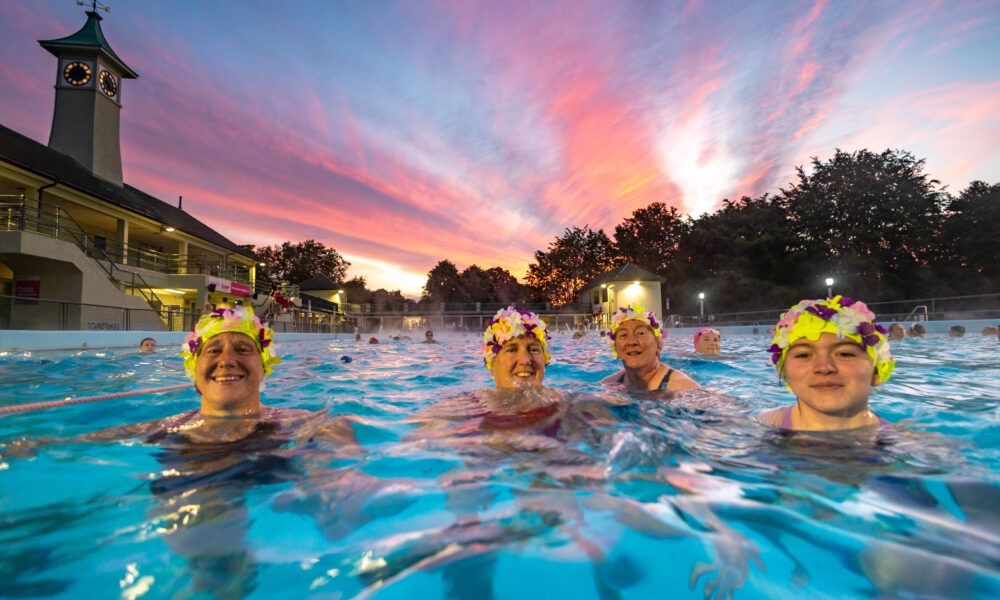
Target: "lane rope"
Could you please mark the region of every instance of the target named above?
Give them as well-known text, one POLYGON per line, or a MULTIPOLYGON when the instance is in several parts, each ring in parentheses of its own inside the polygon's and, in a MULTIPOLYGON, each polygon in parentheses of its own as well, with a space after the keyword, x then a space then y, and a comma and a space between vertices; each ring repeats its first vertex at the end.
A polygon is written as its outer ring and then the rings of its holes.
POLYGON ((86 397, 74 398, 68 398, 61 400, 37 402, 10 406, 0 407, 0 416, 4 415, 50 408, 108 400, 148 394, 153 394, 179 390, 193 387, 192 382, 161 387, 124 392, 112 393, 86 397))

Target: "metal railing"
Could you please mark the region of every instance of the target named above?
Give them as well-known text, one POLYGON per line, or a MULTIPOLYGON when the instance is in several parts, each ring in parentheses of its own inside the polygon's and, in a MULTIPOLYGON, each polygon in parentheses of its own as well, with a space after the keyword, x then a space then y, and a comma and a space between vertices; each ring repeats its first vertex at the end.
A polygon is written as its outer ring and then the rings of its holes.
MULTIPOLYGON (((886 323, 919 320, 945 321, 954 320, 1000 319, 1000 293, 898 300, 865 303, 876 314, 879 323, 886 323)), ((673 326, 695 326, 705 323, 715 325, 752 325, 771 326, 777 322, 785 308, 780 309, 699 315, 673 315, 664 318, 673 326)))
POLYGON ((226 264, 225 257, 206 254, 187 254, 165 253, 146 247, 127 246, 90 233, 77 224, 71 215, 59 206, 46 206, 38 210, 30 209, 23 203, 0 204, 0 230, 9 231, 19 230, 31 232, 75 243, 89 256, 106 260, 114 264, 120 264, 167 274, 200 274, 211 275, 243 283, 250 283, 250 268, 226 264))
MULTIPOLYGON (((124 331, 191 331, 201 311, 184 311, 175 306, 165 306, 159 309, 139 309, 0 295, 0 330, 101 330, 124 331)), ((484 306, 480 311, 454 310, 426 314, 411 312, 333 312, 295 307, 269 322, 277 332, 316 333, 376 333, 428 329, 442 329, 462 331, 481 331, 494 313, 484 306)), ((937 311, 929 310, 926 315, 929 320, 957 320, 1000 319, 1000 294, 933 299, 937 311), (973 310, 959 310, 959 302, 993 302, 973 310)), ((712 319, 695 316, 672 315, 666 319, 669 327, 689 327, 704 323, 716 325, 753 325, 765 327, 775 324, 784 309, 713 315, 712 319)), ((576 312, 550 311, 539 308, 539 313, 553 332, 571 332, 582 324, 590 324, 593 318, 589 311, 576 312)), ((909 313, 882 312, 875 308, 881 323, 903 321, 909 313)))
POLYGON ((162 305, 162 301, 156 296, 149 284, 136 272, 123 269, 116 264, 116 257, 108 254, 104 244, 97 244, 94 237, 89 234, 73 219, 71 215, 58 206, 44 208, 38 211, 28 211, 24 204, 16 205, 0 205, 0 222, 6 231, 15 230, 26 231, 73 243, 92 259, 123 292, 132 295, 140 296, 150 304, 162 305))

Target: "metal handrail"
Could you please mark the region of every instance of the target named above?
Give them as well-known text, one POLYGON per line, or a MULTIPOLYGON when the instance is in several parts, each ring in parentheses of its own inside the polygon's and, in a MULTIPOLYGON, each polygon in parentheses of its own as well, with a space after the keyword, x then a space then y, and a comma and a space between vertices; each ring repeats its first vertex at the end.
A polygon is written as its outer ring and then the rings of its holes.
POLYGON ((36 216, 28 215, 25 203, 17 204, 0 205, 0 209, 6 209, 5 230, 13 230, 11 214, 17 208, 17 230, 27 231, 73 243, 86 255, 93 259, 96 263, 116 285, 120 285, 124 291, 130 291, 134 296, 136 291, 148 303, 162 305, 162 301, 156 295, 152 288, 138 273, 120 268, 114 259, 106 250, 106 244, 98 244, 93 236, 81 227, 70 214, 59 206, 41 209, 48 212, 49 219, 44 219, 45 211, 36 216), (116 272, 128 274, 127 278, 116 276, 116 272), (26 228, 29 224, 34 225, 33 229, 26 228), (49 236, 46 231, 53 232, 49 236))
POLYGON ((913 308, 908 315, 901 320, 905 322, 911 320, 915 315, 919 316, 920 310, 924 314, 922 319, 913 318, 914 321, 921 320, 927 321, 929 318, 928 308, 927 305, 920 305, 913 308))

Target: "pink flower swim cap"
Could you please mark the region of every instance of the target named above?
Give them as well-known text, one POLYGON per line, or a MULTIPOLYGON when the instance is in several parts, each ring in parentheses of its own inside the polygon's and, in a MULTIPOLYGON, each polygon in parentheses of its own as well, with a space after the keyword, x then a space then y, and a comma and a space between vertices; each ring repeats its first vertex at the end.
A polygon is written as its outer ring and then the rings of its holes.
POLYGON ((707 334, 713 333, 721 338, 721 332, 715 328, 702 327, 697 330, 694 336, 694 344, 696 348, 701 337, 707 334))

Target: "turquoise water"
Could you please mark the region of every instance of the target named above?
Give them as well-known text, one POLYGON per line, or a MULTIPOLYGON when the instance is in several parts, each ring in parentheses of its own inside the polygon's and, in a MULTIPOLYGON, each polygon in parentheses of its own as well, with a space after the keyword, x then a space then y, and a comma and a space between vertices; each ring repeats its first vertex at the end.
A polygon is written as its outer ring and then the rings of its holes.
MULTIPOLYGON (((321 446, 275 447, 257 442, 204 450, 204 456, 130 441, 54 443, 11 455, 12 440, 67 438, 122 424, 161 418, 198 406, 193 389, 0 416, 0 598, 353 598, 628 598, 698 598, 732 591, 735 598, 991 598, 1000 596, 1000 368, 996 338, 937 336, 894 344, 898 371, 871 402, 881 417, 898 424, 876 443, 844 436, 781 436, 747 419, 750 413, 793 401, 769 369, 765 335, 727 335, 722 358, 704 361, 691 355, 689 339, 668 339, 663 357, 710 388, 668 399, 610 394, 596 382, 618 369, 600 338, 556 336, 546 382, 562 393, 565 412, 558 431, 539 426, 546 416, 530 415, 465 431, 455 414, 444 431, 431 436, 418 426, 420 411, 492 385, 477 352, 478 336, 454 334, 435 345, 395 341, 371 346, 346 339, 282 345, 285 360, 267 381, 266 404, 354 415, 364 454, 346 457, 321 446)), ((184 383, 182 363, 165 349, 153 357, 108 351, 0 355, 0 406, 184 383)))

